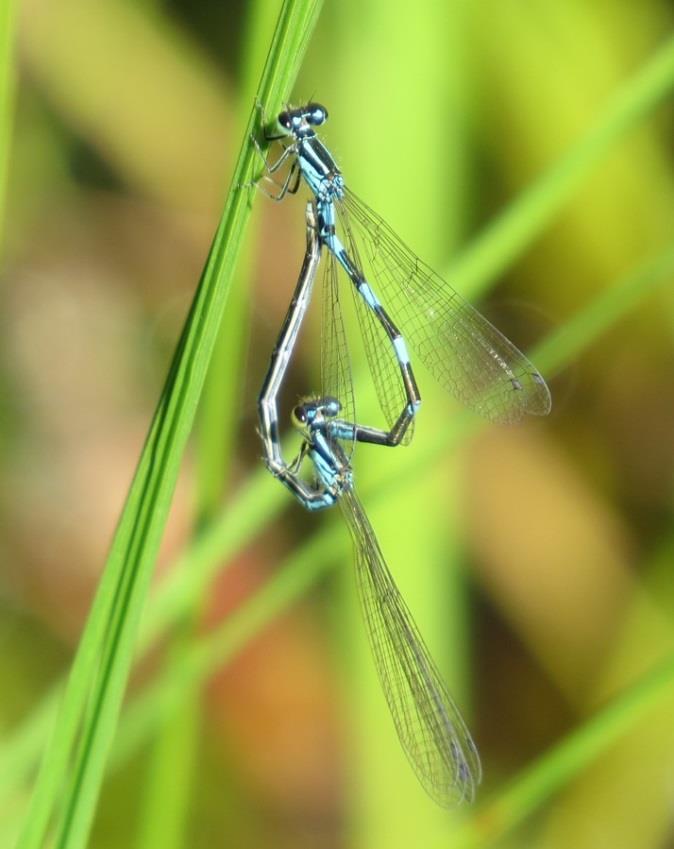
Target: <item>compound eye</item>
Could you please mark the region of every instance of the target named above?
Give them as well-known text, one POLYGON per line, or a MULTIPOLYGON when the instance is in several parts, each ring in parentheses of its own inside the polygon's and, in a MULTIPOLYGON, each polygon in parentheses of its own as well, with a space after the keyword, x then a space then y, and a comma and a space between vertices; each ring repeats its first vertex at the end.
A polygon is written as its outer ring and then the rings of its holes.
POLYGON ((292 126, 292 120, 289 112, 285 111, 279 114, 277 120, 279 125, 286 130, 290 130, 292 126))
POLYGON ((310 103, 306 108, 305 113, 307 122, 313 126, 318 126, 324 123, 328 117, 328 113, 324 106, 317 103, 310 103))
POLYGON ((308 418, 307 413, 306 407, 303 405, 297 405, 293 410, 292 417, 293 415, 294 420, 300 424, 305 424, 308 418))
POLYGON ((335 417, 340 413, 341 409, 341 404, 337 398, 331 397, 326 397, 324 404, 325 410, 325 414, 329 417, 335 417))

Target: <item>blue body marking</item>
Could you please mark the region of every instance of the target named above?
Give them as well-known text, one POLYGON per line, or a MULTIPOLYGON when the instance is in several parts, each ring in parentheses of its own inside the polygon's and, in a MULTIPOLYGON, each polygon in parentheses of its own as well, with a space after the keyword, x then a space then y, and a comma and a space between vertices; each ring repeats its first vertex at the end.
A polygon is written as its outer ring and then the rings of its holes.
POLYGON ((398 358, 401 362, 408 363, 409 361, 409 355, 405 341, 403 337, 399 336, 393 340, 393 346, 396 351, 398 358))
POLYGON ((366 302, 372 309, 381 306, 379 301, 374 294, 369 284, 365 281, 361 281, 358 286, 358 290, 364 298, 366 302))

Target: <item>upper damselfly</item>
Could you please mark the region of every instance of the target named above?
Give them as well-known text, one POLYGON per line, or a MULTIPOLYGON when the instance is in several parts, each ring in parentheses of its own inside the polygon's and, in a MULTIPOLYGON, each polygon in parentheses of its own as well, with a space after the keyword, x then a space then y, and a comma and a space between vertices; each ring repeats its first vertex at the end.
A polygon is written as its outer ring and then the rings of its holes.
POLYGON ((421 400, 408 355, 407 343, 442 386, 459 400, 491 421, 511 423, 525 414, 546 415, 552 406, 549 390, 542 376, 518 348, 403 244, 388 225, 349 190, 334 159, 315 131, 328 120, 327 109, 316 102, 284 110, 266 131, 266 139, 286 142, 281 158, 266 166, 269 174, 277 173, 285 162, 290 166, 275 199, 296 192, 303 178, 315 198, 319 241, 328 251, 325 275, 327 290, 322 357, 322 394, 340 398, 345 418, 355 420, 353 391, 338 291, 337 262, 353 284, 365 348, 382 411, 387 423, 386 444, 395 445, 411 436, 411 424, 421 400))

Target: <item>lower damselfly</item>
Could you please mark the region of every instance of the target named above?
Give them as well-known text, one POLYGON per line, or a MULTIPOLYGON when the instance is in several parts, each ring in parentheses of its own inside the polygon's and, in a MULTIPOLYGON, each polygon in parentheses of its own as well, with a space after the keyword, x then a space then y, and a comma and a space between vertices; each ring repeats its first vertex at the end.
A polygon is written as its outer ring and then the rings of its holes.
POLYGON ((472 800, 481 777, 481 766, 476 747, 457 706, 452 699, 389 570, 374 532, 354 489, 352 468, 342 446, 354 437, 356 426, 340 418, 341 406, 337 398, 304 399, 293 409, 292 421, 303 437, 302 447, 285 482, 306 509, 315 510, 338 504, 352 537, 359 597, 377 673, 402 746, 424 788, 435 801, 444 807, 472 800), (315 479, 309 485, 298 475, 303 457, 310 459, 315 479))

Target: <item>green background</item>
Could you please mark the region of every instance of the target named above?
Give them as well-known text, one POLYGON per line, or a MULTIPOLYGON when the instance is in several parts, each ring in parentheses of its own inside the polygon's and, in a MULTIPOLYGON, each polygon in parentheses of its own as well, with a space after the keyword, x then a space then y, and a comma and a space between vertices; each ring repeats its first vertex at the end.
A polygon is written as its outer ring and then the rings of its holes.
MULTIPOLYGON (((671 92, 674 87, 674 8, 663 0, 443 0, 326 0, 294 90, 294 103, 317 98, 331 113, 323 134, 354 191, 533 358, 551 381, 553 414, 515 428, 486 427, 462 412, 418 369, 424 403, 410 448, 359 450, 355 479, 387 560, 474 733, 486 773, 475 807, 447 814, 425 797, 398 745, 375 675, 354 596, 349 536, 338 515, 307 516, 261 468, 254 401, 302 260, 304 193, 278 206, 253 193, 254 213, 164 537, 138 655, 90 839, 91 848, 256 847, 498 847, 647 849, 671 845, 674 774, 674 580, 672 576, 674 185, 671 92)), ((5 39, 0 138, 3 238, 0 357, 0 846, 11 846, 22 826, 54 711, 48 695, 70 665, 149 423, 220 214, 280 3, 26 0, 0 21, 5 39)), ((318 388, 319 308, 315 309, 294 365, 287 399, 318 388)), ((356 340, 354 350, 360 420, 376 419, 374 398, 356 340)))

